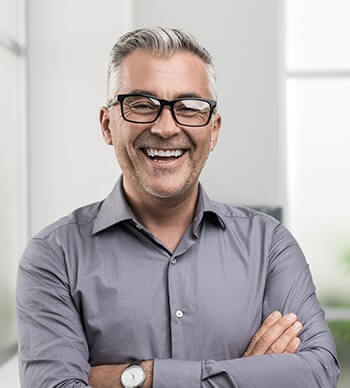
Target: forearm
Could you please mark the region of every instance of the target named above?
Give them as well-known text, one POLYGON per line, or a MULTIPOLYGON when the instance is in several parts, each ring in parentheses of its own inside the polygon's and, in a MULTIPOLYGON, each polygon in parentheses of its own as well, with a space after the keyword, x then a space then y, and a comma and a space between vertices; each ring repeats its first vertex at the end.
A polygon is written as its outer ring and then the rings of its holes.
POLYGON ((288 354, 256 356, 252 357, 233 360, 227 360, 220 362, 210 361, 204 362, 202 376, 202 388, 208 388, 214 386, 224 388, 249 388, 253 387, 266 388, 276 387, 293 388, 305 387, 312 388, 318 388, 323 387, 332 388, 336 388, 339 371, 331 354, 325 351, 321 351, 322 355, 310 351, 295 355, 288 354), (319 356, 322 360, 318 359, 319 356))
POLYGON ((266 388, 276 387, 293 388, 305 387, 312 388, 326 387, 335 388, 339 372, 333 356, 327 351, 323 349, 294 354, 256 356, 252 357, 220 361, 208 360, 204 361, 162 360, 155 359, 154 365, 153 388, 174 388, 179 386, 189 388, 213 388, 249 388, 253 387, 266 388))
MULTIPOLYGON (((122 388, 120 381, 120 377, 121 375, 128 365, 129 364, 117 364, 113 365, 102 365, 96 366, 91 368, 91 373, 89 379, 89 385, 93 388, 122 388)), ((146 379, 143 385, 143 388, 152 388, 153 376, 153 360, 141 361, 141 365, 145 371, 146 375, 146 379)))
MULTIPOLYGON (((162 359, 148 360, 141 363, 147 375, 143 388, 176 388, 180 386, 188 388, 210 388, 214 387, 221 388, 250 388, 255 385, 261 388, 271 388, 271 386, 282 386, 286 388, 297 388, 301 387, 316 388, 322 387, 335 388, 339 373, 339 369, 332 354, 324 349, 315 349, 295 354, 277 354, 218 361, 213 360, 199 361, 192 361, 168 359, 162 359)), ((128 364, 118 364, 116 365, 104 365, 93 367, 89 379, 89 383, 92 388, 121 388, 120 376, 128 364)))

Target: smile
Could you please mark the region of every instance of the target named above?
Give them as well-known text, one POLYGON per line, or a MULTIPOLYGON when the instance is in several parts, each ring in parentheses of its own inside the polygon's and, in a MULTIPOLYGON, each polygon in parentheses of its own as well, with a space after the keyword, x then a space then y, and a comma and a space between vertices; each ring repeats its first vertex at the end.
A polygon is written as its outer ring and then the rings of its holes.
POLYGON ((165 149, 161 149, 143 148, 142 150, 145 155, 152 160, 157 161, 168 161, 180 158, 182 156, 186 153, 187 149, 171 149, 173 150, 165 149))

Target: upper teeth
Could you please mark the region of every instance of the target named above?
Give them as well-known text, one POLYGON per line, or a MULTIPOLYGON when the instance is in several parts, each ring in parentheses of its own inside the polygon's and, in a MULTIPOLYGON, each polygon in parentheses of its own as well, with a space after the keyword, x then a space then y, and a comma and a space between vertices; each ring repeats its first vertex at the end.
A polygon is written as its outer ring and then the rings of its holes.
POLYGON ((173 156, 177 157, 183 154, 184 152, 184 150, 179 150, 181 149, 175 150, 165 150, 149 149, 145 149, 146 152, 148 156, 152 156, 169 157, 173 156))

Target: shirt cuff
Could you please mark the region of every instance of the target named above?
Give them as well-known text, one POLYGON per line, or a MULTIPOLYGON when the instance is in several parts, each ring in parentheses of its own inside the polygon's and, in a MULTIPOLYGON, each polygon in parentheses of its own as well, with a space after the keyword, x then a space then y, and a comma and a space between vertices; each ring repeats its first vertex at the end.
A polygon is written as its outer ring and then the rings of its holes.
POLYGON ((201 388, 201 361, 176 360, 174 359, 154 359, 153 372, 153 381, 152 388, 201 388))

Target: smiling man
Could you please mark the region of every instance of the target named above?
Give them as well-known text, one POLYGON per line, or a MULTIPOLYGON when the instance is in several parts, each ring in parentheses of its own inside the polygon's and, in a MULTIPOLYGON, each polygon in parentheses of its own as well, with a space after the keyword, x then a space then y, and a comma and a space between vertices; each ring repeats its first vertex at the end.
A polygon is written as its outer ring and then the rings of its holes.
POLYGON ((192 219, 198 196, 198 178, 211 149, 216 145, 221 122, 220 115, 214 111, 216 103, 211 97, 207 65, 200 57, 186 50, 179 50, 170 56, 161 55, 145 50, 135 50, 124 59, 118 74, 118 96, 113 98, 108 104, 108 108, 101 108, 101 123, 104 137, 107 143, 114 146, 116 156, 123 173, 123 187, 129 203, 137 218, 152 234, 160 239, 173 252, 192 219))
POLYGON ((108 103, 99 111, 102 134, 107 144, 113 146, 122 174, 109 196, 103 201, 80 208, 47 227, 33 238, 24 252, 19 268, 17 298, 18 309, 20 374, 22 387, 69 388, 91 387, 100 388, 138 387, 171 388, 208 388, 335 387, 339 372, 333 339, 326 324, 304 256, 294 238, 278 221, 261 213, 245 208, 231 207, 209 199, 198 179, 209 155, 217 143, 221 125, 216 100, 214 67, 210 55, 192 36, 176 29, 150 28, 133 31, 122 36, 113 49, 108 74, 108 103))

